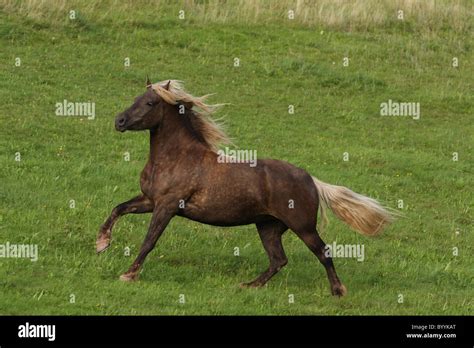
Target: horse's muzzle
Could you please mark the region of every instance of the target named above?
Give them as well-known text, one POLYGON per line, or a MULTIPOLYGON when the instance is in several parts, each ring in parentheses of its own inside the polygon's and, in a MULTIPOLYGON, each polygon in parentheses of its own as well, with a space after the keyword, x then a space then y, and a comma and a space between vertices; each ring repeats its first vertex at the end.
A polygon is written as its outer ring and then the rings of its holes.
POLYGON ((124 132, 126 129, 126 117, 122 115, 118 115, 116 118, 115 123, 115 128, 117 131, 124 132))

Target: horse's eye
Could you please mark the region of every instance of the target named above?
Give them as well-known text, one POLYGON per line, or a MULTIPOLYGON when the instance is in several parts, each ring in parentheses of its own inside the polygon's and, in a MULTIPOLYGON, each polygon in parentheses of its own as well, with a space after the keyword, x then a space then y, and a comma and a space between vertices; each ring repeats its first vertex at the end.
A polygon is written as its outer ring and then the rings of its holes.
POLYGON ((148 102, 147 105, 152 106, 154 105, 153 102, 148 102))

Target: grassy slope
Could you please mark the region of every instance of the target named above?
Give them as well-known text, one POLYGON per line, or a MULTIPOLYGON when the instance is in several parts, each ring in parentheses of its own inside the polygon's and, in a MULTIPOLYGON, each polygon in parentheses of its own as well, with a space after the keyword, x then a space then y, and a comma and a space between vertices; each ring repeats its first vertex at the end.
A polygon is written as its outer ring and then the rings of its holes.
POLYGON ((473 83, 472 41, 448 31, 430 36, 420 36, 401 26, 382 31, 343 33, 277 25, 197 24, 166 18, 161 21, 139 20, 133 25, 124 26, 82 18, 78 21, 57 26, 0 13, 1 172, 0 243, 37 243, 40 249, 40 261, 0 259, 0 314, 453 314, 472 313, 472 185, 473 83), (315 258, 291 232, 285 235, 284 243, 289 259, 289 265, 261 290, 240 290, 237 283, 253 278, 267 266, 267 259, 253 226, 228 229, 211 227, 176 218, 171 224, 146 263, 139 283, 123 284, 117 278, 127 268, 140 247, 150 215, 124 217, 116 226, 113 246, 98 258, 93 251, 98 228, 114 206, 139 192, 138 176, 147 158, 147 133, 115 133, 112 124, 114 115, 128 105, 143 90, 144 75, 150 73, 153 79, 178 78, 186 81, 189 90, 197 94, 217 92, 212 101, 232 103, 224 109, 229 131, 241 148, 257 149, 259 156, 289 160, 328 182, 342 184, 395 206, 398 199, 405 200, 404 216, 378 238, 369 239, 356 234, 334 219, 322 238, 329 242, 365 244, 366 261, 335 259, 336 269, 350 292, 346 299, 331 298, 325 273, 315 258), (406 118, 384 118, 378 115, 380 103, 388 99, 421 102, 422 117, 417 121, 406 118), (54 117, 54 104, 63 100, 96 102, 96 121, 54 117), (453 56, 459 57, 460 69, 449 67, 453 56), (342 57, 350 56, 350 67, 342 68, 342 57), (288 104, 295 104, 296 115, 287 115, 288 104), (123 57, 131 57, 132 67, 124 68, 123 57), (350 152, 350 162, 342 162, 342 152, 350 152), (186 304, 178 304, 178 294, 186 294, 186 304), (125 246, 132 248, 132 257, 122 255, 125 246), (233 57, 240 57, 241 67, 233 68, 233 57), (21 151, 22 162, 14 162, 14 152, 21 151), (121 158, 125 151, 132 153, 130 163, 121 158), (14 57, 22 58, 22 67, 14 67, 14 57), (233 247, 241 247, 241 257, 233 256, 233 247), (459 152, 460 162, 451 161, 453 151, 459 152), (452 256, 452 246, 459 246, 460 256, 452 256), (76 209, 69 209, 68 200, 76 199, 76 209), (295 304, 288 304, 289 293, 295 294, 295 304), (76 304, 69 304, 69 294, 76 295, 76 304), (397 303, 397 294, 404 294, 404 304, 397 303))

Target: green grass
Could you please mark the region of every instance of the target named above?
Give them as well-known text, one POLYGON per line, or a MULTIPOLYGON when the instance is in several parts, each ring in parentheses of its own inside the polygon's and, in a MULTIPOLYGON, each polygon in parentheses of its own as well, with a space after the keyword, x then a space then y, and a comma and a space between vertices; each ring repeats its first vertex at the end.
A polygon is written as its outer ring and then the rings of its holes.
POLYGON ((142 12, 126 25, 81 14, 76 21, 49 21, 0 10, 0 100, 1 132, 0 243, 31 243, 39 245, 39 260, 0 259, 0 314, 313 314, 317 315, 394 314, 470 314, 474 308, 472 296, 473 280, 472 194, 473 180, 473 38, 448 28, 423 35, 400 25, 350 32, 275 23, 204 23, 191 20, 179 21, 174 13, 163 11, 157 19, 142 12), (95 240, 99 227, 115 205, 139 193, 139 174, 147 159, 148 133, 116 133, 113 128, 113 117, 143 92, 146 73, 155 81, 169 78, 182 79, 193 94, 217 93, 211 101, 229 103, 220 114, 225 117, 229 133, 241 149, 257 149, 259 158, 268 157, 287 160, 329 183, 340 184, 381 200, 395 209, 400 198, 404 201, 403 216, 377 238, 367 238, 353 232, 333 217, 322 237, 328 243, 365 244, 365 262, 335 258, 336 270, 350 293, 343 299, 332 298, 324 269, 292 232, 285 234, 284 244, 290 263, 262 289, 241 290, 238 283, 252 279, 267 267, 267 260, 254 226, 223 229, 174 218, 146 262, 139 282, 127 285, 117 280, 133 260, 144 237, 150 215, 125 216, 115 225, 113 246, 102 255, 95 255, 95 240), (96 102, 96 120, 55 116, 55 104, 63 100, 96 102), (379 104, 388 100, 421 102, 421 119, 379 116, 379 104), (451 67, 452 57, 459 57, 459 68, 451 67), (131 68, 124 67, 124 57, 131 57, 131 68), (288 115, 288 104, 295 105, 295 115, 288 115), (342 66, 342 58, 350 57, 350 67, 342 66), (123 152, 131 153, 130 163, 123 160, 123 152), (343 162, 342 153, 349 152, 351 160, 343 162), (238 57, 242 66, 233 67, 233 58, 238 57), (288 304, 288 294, 294 294, 295 304, 288 304), (126 246, 131 247, 131 257, 123 255, 126 246), (452 161, 452 152, 459 153, 459 162, 452 161), (185 295, 186 304, 178 303, 180 293, 185 295), (70 199, 76 200, 76 209, 69 209, 70 199), (15 57, 21 57, 21 67, 15 67, 15 57), (15 152, 21 152, 21 162, 15 162, 15 152), (459 247, 459 256, 453 256, 452 247, 459 247), (240 256, 233 256, 234 247, 240 247, 240 256), (77 298, 74 304, 69 303, 71 293, 77 298), (403 294, 404 302, 398 303, 398 295, 403 294))

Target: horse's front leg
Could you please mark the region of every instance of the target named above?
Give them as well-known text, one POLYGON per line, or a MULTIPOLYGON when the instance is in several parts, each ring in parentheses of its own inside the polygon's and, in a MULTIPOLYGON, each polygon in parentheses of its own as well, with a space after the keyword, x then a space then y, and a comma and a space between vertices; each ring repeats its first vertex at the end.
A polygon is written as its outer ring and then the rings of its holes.
POLYGON ((142 245, 139 253, 137 257, 127 272, 120 276, 120 280, 125 281, 132 281, 137 279, 139 274, 140 269, 145 259, 148 254, 155 246, 157 241, 162 234, 171 219, 175 214, 174 210, 166 209, 166 207, 161 206, 157 205, 154 209, 152 219, 149 228, 148 232, 142 245))
POLYGON ((143 195, 141 195, 118 205, 112 210, 111 214, 106 221, 101 227, 96 243, 96 249, 98 254, 108 248, 110 244, 112 231, 113 226, 120 216, 131 213, 139 214, 140 213, 145 213, 153 211, 153 203, 150 199, 143 195))

